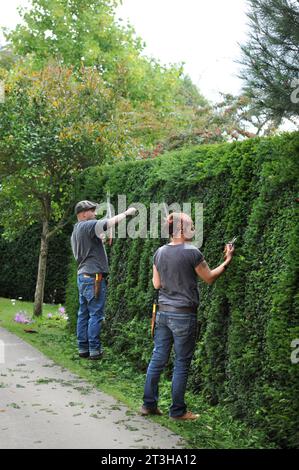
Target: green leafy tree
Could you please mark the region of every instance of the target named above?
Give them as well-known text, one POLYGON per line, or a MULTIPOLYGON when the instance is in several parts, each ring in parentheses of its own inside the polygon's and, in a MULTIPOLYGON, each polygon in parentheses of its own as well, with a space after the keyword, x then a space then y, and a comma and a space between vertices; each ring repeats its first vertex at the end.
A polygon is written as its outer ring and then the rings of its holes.
POLYGON ((72 65, 81 64, 83 60, 87 65, 93 65, 97 63, 104 68, 111 66, 112 54, 117 56, 123 42, 133 41, 130 34, 115 24, 113 13, 115 8, 120 3, 116 0, 31 0, 30 8, 20 8, 19 11, 23 20, 12 32, 6 31, 6 37, 13 46, 15 52, 20 55, 33 54, 37 61, 47 63, 51 57, 60 57, 66 65, 72 65))
POLYGON ((34 309, 35 316, 41 314, 42 308, 49 239, 69 221, 74 206, 76 191, 76 178, 85 169, 122 154, 124 143, 127 137, 122 138, 122 128, 113 117, 115 102, 112 90, 106 87, 98 72, 90 68, 83 68, 75 72, 72 68, 52 63, 40 70, 30 69, 28 62, 20 64, 9 73, 4 73, 5 83, 5 101, 0 106, 0 176, 1 180, 0 197, 1 222, 7 238, 13 238, 21 233, 23 229, 37 222, 42 222, 41 243, 34 309))
POLYGON ((242 77, 245 81, 245 91, 253 100, 257 110, 261 110, 280 122, 282 118, 297 119, 299 112, 299 67, 298 63, 299 41, 299 5, 297 0, 249 0, 250 8, 248 15, 250 22, 250 33, 248 43, 242 46, 243 56, 242 62, 243 68, 242 77))
POLYGON ((12 47, 8 45, 3 45, 5 46, 0 46, 0 67, 1 69, 10 70, 13 66, 17 60, 17 59, 16 55, 12 52, 12 47))
POLYGON ((116 96, 123 100, 119 109, 122 117, 130 129, 132 137, 143 147, 149 147, 179 129, 189 128, 193 117, 195 106, 206 105, 206 101, 189 78, 185 76, 181 65, 163 66, 156 60, 142 55, 144 44, 129 25, 123 26, 115 18, 115 9, 120 2, 107 0, 32 0, 30 8, 20 10, 23 22, 10 32, 6 30, 6 39, 11 46, 14 54, 22 56, 29 54, 37 67, 42 67, 49 59, 54 57, 63 63, 79 69, 82 65, 95 67, 116 96))
POLYGON ((29 54, 37 67, 41 67, 52 57, 76 68, 80 68, 83 64, 96 68, 108 86, 121 101, 118 107, 118 119, 122 120, 128 135, 135 143, 136 153, 142 156, 156 154, 161 148, 169 149, 188 144, 209 143, 232 139, 236 140, 262 134, 270 134, 277 126, 277 121, 269 122, 269 116, 255 106, 251 98, 247 96, 233 97, 229 95, 224 96, 222 102, 214 106, 207 102, 180 65, 165 67, 153 59, 149 59, 143 55, 144 43, 136 36, 132 27, 123 25, 115 19, 116 6, 121 2, 104 0, 32 0, 31 8, 21 10, 23 23, 10 32, 6 30, 6 37, 10 45, 0 56, 5 65, 13 64, 12 57, 14 53, 23 56, 29 54))
POLYGON ((194 105, 186 110, 189 116, 189 124, 188 128, 182 129, 173 129, 171 133, 157 144, 153 150, 145 150, 140 153, 143 158, 151 158, 168 151, 192 145, 220 143, 226 141, 238 141, 259 136, 273 135, 277 130, 279 122, 269 116, 266 112, 261 110, 257 111, 252 99, 247 95, 234 96, 230 94, 222 94, 222 100, 215 104, 208 104, 201 106, 194 105))

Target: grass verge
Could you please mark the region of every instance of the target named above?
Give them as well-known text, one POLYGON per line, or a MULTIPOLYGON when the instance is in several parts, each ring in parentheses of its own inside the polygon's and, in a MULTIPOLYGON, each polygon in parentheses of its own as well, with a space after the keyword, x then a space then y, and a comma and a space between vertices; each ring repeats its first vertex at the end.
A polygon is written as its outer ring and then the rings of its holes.
MULTIPOLYGON (((114 351, 106 347, 103 360, 93 362, 78 358, 75 336, 69 333, 66 322, 57 318, 58 306, 44 305, 44 313, 43 318, 35 320, 33 324, 27 325, 14 322, 15 315, 21 311, 26 312, 30 318, 33 310, 33 304, 29 302, 17 301, 13 302, 9 299, 0 298, 0 326, 15 334, 39 350, 56 363, 90 382, 102 391, 107 393, 124 403, 134 411, 138 411, 141 405, 145 375, 133 369, 127 361, 125 353, 117 357, 114 351), (27 328, 33 329, 38 333, 30 334, 25 332, 27 328), (48 318, 49 313, 52 317, 48 318)), ((247 448, 275 448, 274 444, 269 442, 260 430, 250 428, 240 421, 234 419, 226 408, 220 405, 210 406, 201 395, 195 395, 187 391, 186 395, 187 403, 192 404, 191 410, 200 414, 200 419, 195 422, 180 423, 171 421, 167 416, 167 411, 170 404, 170 397, 171 383, 165 378, 161 380, 159 406, 165 412, 165 416, 146 418, 152 419, 182 436, 187 442, 189 448, 210 449, 247 448)))

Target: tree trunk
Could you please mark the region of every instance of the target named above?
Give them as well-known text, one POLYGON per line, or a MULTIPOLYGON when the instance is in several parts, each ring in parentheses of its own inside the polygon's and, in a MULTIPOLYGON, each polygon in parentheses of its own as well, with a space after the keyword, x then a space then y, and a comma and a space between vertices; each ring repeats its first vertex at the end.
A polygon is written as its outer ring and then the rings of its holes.
POLYGON ((39 258, 38 273, 35 293, 34 306, 34 316, 42 316, 42 309, 44 297, 44 290, 46 274, 46 270, 48 249, 48 242, 49 244, 48 237, 49 228, 48 219, 43 221, 42 231, 40 253, 39 258))

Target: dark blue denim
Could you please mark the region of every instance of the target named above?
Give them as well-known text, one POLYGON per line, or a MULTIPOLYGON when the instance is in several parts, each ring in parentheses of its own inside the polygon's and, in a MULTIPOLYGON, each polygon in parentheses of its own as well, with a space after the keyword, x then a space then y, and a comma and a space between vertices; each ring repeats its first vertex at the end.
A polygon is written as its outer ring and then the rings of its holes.
POLYGON ((185 313, 167 312, 157 311, 154 341, 154 348, 152 356, 147 372, 144 393, 144 406, 149 409, 157 409, 159 393, 158 387, 160 375, 168 361, 172 346, 174 345, 175 358, 172 382, 172 404, 170 408, 170 416, 175 417, 183 415, 188 410, 184 400, 189 370, 195 347, 196 340, 197 322, 196 314, 185 313))
POLYGON ((90 355, 97 355, 102 351, 100 339, 101 325, 104 318, 104 309, 106 297, 106 283, 105 279, 102 279, 100 289, 99 299, 95 299, 95 293, 94 278, 86 278, 83 274, 79 274, 77 279, 79 294, 79 307, 77 323, 77 335, 79 352, 84 353, 89 352, 90 355))

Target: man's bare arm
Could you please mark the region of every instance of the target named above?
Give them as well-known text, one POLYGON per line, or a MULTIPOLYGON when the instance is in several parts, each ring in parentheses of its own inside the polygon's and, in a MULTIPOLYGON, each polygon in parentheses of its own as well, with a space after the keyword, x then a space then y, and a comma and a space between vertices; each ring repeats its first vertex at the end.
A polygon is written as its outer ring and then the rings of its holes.
POLYGON ((226 268, 232 260, 233 255, 234 251, 234 246, 231 246, 227 245, 226 250, 226 257, 225 261, 216 268, 212 270, 209 268, 208 264, 204 259, 195 269, 195 270, 198 276, 205 282, 210 285, 214 283, 219 276, 225 272, 226 268))
POLYGON ((158 271, 155 265, 153 265, 153 277, 152 281, 155 289, 158 289, 162 287, 161 282, 160 276, 158 271))
POLYGON ((108 229, 118 224, 128 216, 132 215, 136 215, 135 214, 137 210, 133 207, 126 210, 126 211, 115 216, 109 219, 108 220, 107 225, 107 229, 108 229))
POLYGON ((212 270, 209 267, 206 261, 204 259, 195 269, 195 270, 198 276, 199 277, 205 282, 210 285, 214 283, 219 276, 225 271, 225 266, 229 264, 226 261, 224 262, 216 268, 212 270))

